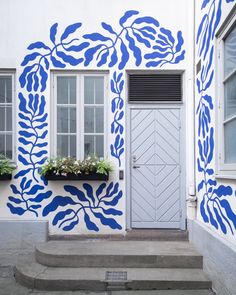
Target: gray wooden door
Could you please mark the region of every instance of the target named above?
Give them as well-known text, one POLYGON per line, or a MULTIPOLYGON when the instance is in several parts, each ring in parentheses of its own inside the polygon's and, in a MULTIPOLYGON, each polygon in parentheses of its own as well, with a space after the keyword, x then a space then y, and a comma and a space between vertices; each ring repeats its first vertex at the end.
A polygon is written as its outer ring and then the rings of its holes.
POLYGON ((181 164, 181 140, 181 120, 179 108, 161 108, 159 109, 131 109, 131 128, 130 132, 131 136, 131 226, 134 228, 181 228, 182 209, 181 198, 181 164))

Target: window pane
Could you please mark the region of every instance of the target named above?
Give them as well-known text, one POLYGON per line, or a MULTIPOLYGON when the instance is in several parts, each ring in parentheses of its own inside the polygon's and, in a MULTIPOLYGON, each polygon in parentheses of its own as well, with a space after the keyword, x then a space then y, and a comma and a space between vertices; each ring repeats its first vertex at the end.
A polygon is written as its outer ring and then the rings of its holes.
POLYGON ((236 163, 236 119, 234 120, 229 122, 225 124, 224 128, 225 144, 225 162, 229 164, 230 163, 236 163))
POLYGON ((8 131, 12 131, 12 107, 9 107, 9 105, 6 109, 6 130, 8 131))
POLYGON ((102 77, 96 77, 95 80, 95 103, 98 104, 103 104, 104 102, 104 78, 102 77))
POLYGON ((64 107, 57 107, 57 132, 60 133, 68 133, 69 131, 68 125, 69 123, 68 112, 69 112, 68 108, 64 107))
POLYGON ((70 133, 76 133, 76 109, 74 106, 72 109, 72 106, 69 110, 70 114, 70 133))
POLYGON ((5 107, 0 107, 0 131, 5 131, 5 107))
POLYGON ((1 155, 5 155, 5 135, 0 134, 0 153, 1 155))
POLYGON ((4 77, 0 76, 0 103, 5 103, 5 81, 4 77))
POLYGON ((94 155, 94 136, 92 135, 85 135, 84 142, 84 152, 85 156, 90 155, 94 155))
POLYGON ((76 77, 57 77, 57 103, 60 104, 75 104, 76 102, 76 77))
POLYGON ((72 157, 76 158, 76 135, 72 135, 74 136, 70 136, 70 157, 72 157))
POLYGON ((84 100, 85 104, 94 104, 94 81, 93 77, 84 77, 84 100))
POLYGON ((96 133, 103 133, 104 131, 104 112, 103 107, 98 107, 95 109, 96 113, 95 111, 96 115, 96 133))
POLYGON ((69 142, 69 136, 65 135, 58 135, 57 138, 57 156, 62 157, 67 157, 69 154, 69 148, 68 150, 69 142))
POLYGON ((6 101, 7 103, 11 103, 12 101, 12 78, 10 77, 6 77, 5 82, 6 80, 6 101))
POLYGON ((97 135, 96 138, 96 156, 99 157, 104 157, 104 136, 102 135, 97 135))
POLYGON ((11 158, 12 158, 12 135, 6 135, 6 157, 11 158))
POLYGON ((85 107, 84 122, 85 126, 84 127, 85 133, 94 133, 94 108, 92 107, 85 107))
POLYGON ((224 42, 225 48, 225 76, 229 75, 235 68, 236 70, 236 27, 235 25, 233 29, 230 33, 225 40, 225 44, 224 42))
POLYGON ((12 77, 10 76, 0 76, 0 103, 11 103, 12 101, 12 77))
POLYGON ((225 84, 225 88, 224 86, 225 92, 225 120, 233 115, 236 115, 236 72, 225 84))

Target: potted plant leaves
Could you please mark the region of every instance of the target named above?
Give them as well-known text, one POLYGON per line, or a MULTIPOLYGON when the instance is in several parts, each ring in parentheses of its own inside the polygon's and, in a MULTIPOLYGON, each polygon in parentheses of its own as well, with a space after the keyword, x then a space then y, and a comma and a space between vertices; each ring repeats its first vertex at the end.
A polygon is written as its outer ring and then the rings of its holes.
POLYGON ((11 180, 12 178, 12 173, 16 168, 16 166, 9 161, 11 160, 2 155, 0 155, 0 181, 5 180, 11 180))
POLYGON ((56 181, 63 180, 100 180, 107 181, 109 178, 109 173, 113 170, 112 166, 110 162, 106 160, 101 160, 94 156, 89 156, 82 161, 80 161, 70 157, 50 159, 49 158, 46 162, 41 168, 41 174, 48 180, 52 180, 56 181))

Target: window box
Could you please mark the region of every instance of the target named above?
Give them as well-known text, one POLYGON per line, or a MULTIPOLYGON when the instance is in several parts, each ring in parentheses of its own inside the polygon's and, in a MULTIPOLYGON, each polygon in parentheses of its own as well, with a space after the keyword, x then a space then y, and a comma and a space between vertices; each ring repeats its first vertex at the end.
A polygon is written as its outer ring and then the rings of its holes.
POLYGON ((85 174, 79 174, 69 173, 65 176, 66 175, 58 175, 52 172, 49 172, 44 176, 46 180, 53 181, 77 181, 81 180, 100 181, 108 181, 109 177, 109 174, 107 175, 99 173, 95 173, 85 174))
POLYGON ((12 174, 0 174, 0 181, 5 181, 13 179, 12 178, 12 174))

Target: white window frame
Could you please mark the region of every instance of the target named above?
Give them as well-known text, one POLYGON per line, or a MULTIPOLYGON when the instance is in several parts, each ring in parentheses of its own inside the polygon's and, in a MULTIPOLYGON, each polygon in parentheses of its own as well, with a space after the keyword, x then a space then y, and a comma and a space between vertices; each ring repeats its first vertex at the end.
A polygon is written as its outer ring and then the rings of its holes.
MULTIPOLYGON (((224 76, 224 41, 232 29, 236 24, 236 10, 234 13, 222 28, 217 35, 217 62, 216 75, 217 73, 216 85, 217 97, 216 120, 216 164, 216 177, 221 178, 232 179, 236 179, 236 163, 230 164, 226 164, 224 157, 225 153, 224 146, 224 122, 232 120, 232 117, 224 121, 224 82, 229 78, 224 76)), ((232 73, 229 74, 232 75, 232 73)))
MULTIPOLYGON (((15 96, 16 92, 15 87, 15 70, 0 70, 0 76, 10 76, 12 80, 12 104, 11 102, 12 108, 12 146, 12 157, 10 160, 10 162, 16 162, 16 116, 13 114, 16 114, 16 109, 15 96)), ((10 134, 10 131, 9 132, 10 134)))
MULTIPOLYGON (((52 74, 52 92, 53 94, 51 107, 52 113, 51 125, 52 143, 52 148, 50 153, 51 157, 57 157, 57 132, 55 132, 57 129, 57 77, 63 76, 72 77, 76 77, 76 146, 77 146, 76 153, 76 158, 80 160, 84 159, 84 122, 84 77, 88 76, 97 77, 104 77, 104 132, 103 131, 104 139, 104 158, 108 157, 108 140, 107 136, 108 132, 108 107, 109 103, 108 88, 108 73, 103 71, 53 71, 52 74), (78 111, 80 116, 77 116, 78 111)), ((92 105, 96 107, 96 104, 92 105)))

